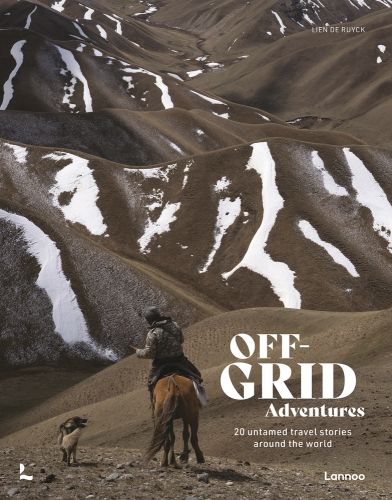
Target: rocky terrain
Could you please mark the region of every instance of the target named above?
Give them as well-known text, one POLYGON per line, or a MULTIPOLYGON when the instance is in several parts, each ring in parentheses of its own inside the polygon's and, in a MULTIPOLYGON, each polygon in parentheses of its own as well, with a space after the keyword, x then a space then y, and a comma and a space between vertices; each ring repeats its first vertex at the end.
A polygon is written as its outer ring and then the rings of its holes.
POLYGON ((265 466, 242 461, 208 457, 206 464, 198 465, 191 462, 186 467, 162 469, 156 460, 149 465, 143 464, 141 453, 132 450, 85 448, 79 450, 79 466, 68 468, 59 462, 59 452, 51 448, 41 448, 27 453, 25 450, 11 449, 0 450, 1 483, 0 498, 33 499, 49 498, 58 500, 85 499, 137 499, 168 498, 181 500, 214 499, 246 499, 261 498, 282 500, 289 498, 314 499, 349 499, 354 497, 362 500, 387 498, 386 494, 373 488, 368 489, 360 485, 345 485, 333 483, 327 483, 315 475, 310 475, 301 469, 289 471, 276 467, 265 466), (26 466, 25 472, 33 476, 33 481, 19 481, 17 467, 18 463, 22 456, 26 466))

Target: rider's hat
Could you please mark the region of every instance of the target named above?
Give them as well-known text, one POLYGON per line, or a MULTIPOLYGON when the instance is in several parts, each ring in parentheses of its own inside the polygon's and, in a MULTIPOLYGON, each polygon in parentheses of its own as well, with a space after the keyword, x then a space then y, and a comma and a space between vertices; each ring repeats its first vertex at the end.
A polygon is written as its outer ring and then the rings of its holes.
POLYGON ((149 324, 153 324, 155 322, 160 320, 162 316, 158 308, 154 306, 152 306, 147 308, 144 312, 144 316, 146 320, 147 320, 149 324))

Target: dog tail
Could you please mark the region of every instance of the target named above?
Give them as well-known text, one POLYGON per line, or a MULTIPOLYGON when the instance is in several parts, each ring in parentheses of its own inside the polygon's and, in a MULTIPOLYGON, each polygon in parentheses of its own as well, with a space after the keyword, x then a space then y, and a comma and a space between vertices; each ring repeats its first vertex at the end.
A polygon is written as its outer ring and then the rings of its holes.
POLYGON ((168 393, 169 393, 164 402, 162 410, 156 420, 154 432, 151 442, 145 454, 145 461, 148 462, 162 447, 170 432, 170 428, 172 424, 175 414, 178 408, 180 397, 178 387, 172 375, 169 381, 168 393))
POLYGON ((61 445, 64 437, 64 427, 62 423, 59 428, 59 432, 57 440, 58 445, 62 446, 61 445))

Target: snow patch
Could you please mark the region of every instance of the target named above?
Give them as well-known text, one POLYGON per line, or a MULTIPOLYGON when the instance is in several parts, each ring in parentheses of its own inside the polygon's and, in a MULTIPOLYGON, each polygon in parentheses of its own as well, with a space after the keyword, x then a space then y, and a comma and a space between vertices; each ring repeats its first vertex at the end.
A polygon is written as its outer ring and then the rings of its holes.
MULTIPOLYGON (((385 53, 386 47, 385 45, 379 44, 378 46, 378 50, 383 54, 385 53)), ((379 64, 383 62, 382 58, 383 57, 379 56, 377 58, 377 64, 379 64)))
POLYGON ((109 349, 104 349, 98 346, 89 335, 87 324, 78 304, 77 299, 69 281, 63 273, 61 255, 54 241, 36 225, 25 217, 0 209, 0 218, 9 222, 22 231, 24 239, 27 245, 28 253, 36 259, 41 268, 36 281, 37 286, 46 292, 52 304, 52 316, 56 331, 67 344, 74 344, 78 342, 85 342, 101 357, 114 360, 118 357, 109 349))
POLYGON ((312 151, 311 158, 312 156, 312 162, 314 167, 321 172, 325 189, 331 194, 337 196, 348 196, 347 190, 343 187, 337 184, 333 178, 330 174, 325 168, 324 163, 317 151, 312 151))
POLYGON ((15 144, 5 143, 5 146, 12 150, 13 154, 14 157, 17 162, 21 164, 26 164, 27 160, 28 151, 27 148, 20 146, 15 144))
POLYGON ((161 76, 150 71, 146 70, 142 68, 131 68, 127 63, 121 62, 125 66, 123 69, 124 72, 133 74, 142 73, 146 74, 155 78, 155 84, 161 92, 161 101, 164 109, 170 109, 174 107, 174 105, 170 95, 168 86, 164 82, 161 76))
POLYGON ((224 102, 223 104, 223 102, 200 93, 193 90, 190 90, 190 92, 194 94, 208 102, 212 104, 217 104, 227 106, 224 102))
POLYGON ((113 21, 116 25, 115 31, 120 35, 122 35, 122 26, 120 21, 112 16, 107 14, 104 14, 104 16, 113 21))
POLYGON ((167 75, 180 81, 184 81, 183 78, 182 79, 179 75, 172 73, 168 72, 167 75))
POLYGON ((226 111, 226 113, 222 113, 212 112, 213 114, 217 116, 225 119, 229 119, 229 115, 226 111))
POLYGON ((373 218, 373 228, 378 234, 388 242, 388 249, 392 254, 392 207, 385 193, 372 174, 366 167, 362 161, 348 148, 344 148, 343 151, 352 175, 352 185, 356 193, 356 200, 362 205, 370 210, 373 218))
POLYGON ((92 15, 94 12, 94 10, 93 9, 81 4, 79 4, 86 8, 86 11, 84 15, 84 19, 87 20, 92 20, 92 15))
POLYGON ((184 153, 182 149, 176 144, 173 142, 169 140, 170 147, 175 151, 178 153, 183 155, 184 153))
POLYGON ((56 47, 60 54, 62 59, 66 66, 67 70, 71 75, 71 86, 65 86, 65 94, 63 102, 69 102, 69 97, 71 97, 74 91, 74 87, 77 82, 72 79, 78 79, 82 83, 83 87, 83 95, 85 107, 86 112, 93 112, 92 104, 92 100, 87 80, 82 73, 81 69, 72 52, 63 48, 57 45, 56 47), (70 96, 67 95, 71 92, 70 96))
POLYGON ((271 10, 272 14, 274 15, 278 22, 280 26, 280 31, 284 36, 285 32, 286 28, 287 28, 284 24, 282 20, 278 14, 275 11, 271 10))
POLYGON ((75 28, 82 37, 87 38, 89 37, 84 32, 81 27, 77 22, 74 22, 72 23, 75 28))
POLYGON ((284 201, 279 192, 276 182, 276 173, 275 162, 266 142, 252 144, 252 153, 247 165, 246 170, 256 170, 262 181, 262 196, 263 218, 260 226, 253 237, 243 259, 230 271, 221 275, 226 280, 241 268, 246 268, 264 277, 270 281, 272 288, 286 308, 301 308, 301 297, 294 285, 295 273, 285 263, 274 261, 265 250, 270 233, 274 226, 278 214, 284 205, 284 201))
POLYGON ((286 123, 290 124, 294 124, 302 121, 302 118, 298 118, 291 120, 287 120, 286 123))
POLYGON ((230 186, 231 182, 230 180, 225 177, 227 176, 224 176, 219 179, 218 179, 213 188, 216 193, 220 193, 220 192, 224 191, 230 186))
POLYGON ((334 262, 345 268, 348 272, 348 273, 354 277, 360 277, 355 267, 352 263, 338 248, 331 244, 321 239, 317 231, 308 221, 304 220, 299 220, 298 225, 302 232, 305 237, 306 238, 323 248, 332 258, 334 262))
POLYGON ((161 101, 165 109, 169 109, 174 107, 174 105, 170 96, 168 87, 163 81, 162 77, 158 75, 154 75, 156 80, 156 86, 160 89, 162 94, 161 101))
MULTIPOLYGON (((206 65, 211 68, 220 68, 224 67, 224 65, 220 63, 212 62, 208 63, 206 65)), ((241 56, 241 58, 244 58, 244 56, 241 56)))
POLYGON ((88 167, 89 161, 85 159, 72 154, 59 151, 43 156, 44 159, 50 159, 56 161, 68 160, 70 163, 57 172, 55 179, 56 183, 49 191, 52 196, 54 206, 60 209, 66 219, 74 223, 78 223, 82 225, 93 235, 102 235, 106 232, 107 228, 103 221, 103 216, 96 203, 99 196, 99 190, 93 176, 93 171, 88 167), (65 193, 71 194, 71 198, 69 202, 65 204, 60 204, 59 200, 60 196, 65 193))
POLYGON ((52 9, 57 11, 61 13, 64 9, 64 6, 66 2, 66 0, 60 0, 56 2, 51 6, 52 9))
POLYGON ((32 11, 31 11, 26 20, 26 23, 24 29, 29 29, 31 25, 32 20, 32 16, 35 12, 37 10, 37 6, 36 5, 32 11))
POLYGON ((204 265, 199 269, 199 273, 205 273, 212 263, 215 256, 221 245, 224 236, 227 232, 230 226, 232 226, 239 215, 241 211, 241 200, 239 196, 233 201, 228 197, 223 199, 219 200, 218 209, 218 213, 214 233, 214 243, 210 253, 204 265))
POLYGON ((175 164, 170 164, 166 166, 166 168, 161 167, 141 168, 125 168, 124 171, 130 173, 136 173, 142 176, 146 179, 154 178, 162 180, 168 183, 169 179, 169 175, 177 166, 176 162, 175 164))
POLYGON ((138 239, 138 242, 141 253, 145 254, 150 252, 149 248, 148 248, 152 240, 157 236, 169 231, 170 230, 170 226, 176 219, 175 215, 181 206, 181 202, 175 203, 167 202, 163 208, 158 218, 154 222, 149 216, 146 224, 143 235, 138 239))
POLYGON ((26 40, 19 40, 12 47, 10 52, 14 59, 16 64, 9 76, 3 87, 3 98, 2 102, 0 106, 0 110, 6 110, 13 97, 14 92, 13 83, 13 79, 17 74, 23 62, 23 55, 22 48, 26 42, 26 40))
POLYGON ((107 33, 103 27, 98 24, 96 26, 98 30, 99 34, 103 39, 107 40, 107 33))
POLYGON ((187 74, 189 78, 193 78, 203 73, 203 70, 199 69, 201 70, 196 70, 190 71, 185 74, 187 74))
POLYGON ((355 0, 357 4, 361 7, 367 7, 370 11, 371 9, 371 7, 364 1, 366 0, 355 0))
POLYGON ((154 6, 150 4, 148 4, 148 6, 146 10, 142 12, 139 12, 132 15, 135 16, 139 16, 149 14, 151 14, 157 11, 158 10, 157 7, 154 6))
POLYGON ((238 37, 234 39, 234 40, 228 48, 228 52, 229 52, 238 40, 238 37))
POLYGON ((303 17, 309 24, 313 25, 315 24, 313 20, 305 13, 304 12, 303 17))
POLYGON ((260 113, 256 113, 257 115, 261 117, 265 120, 267 121, 271 121, 271 119, 265 115, 264 115, 260 113))
POLYGON ((190 168, 193 164, 193 160, 190 160, 190 161, 186 163, 184 170, 184 176, 182 185, 182 189, 184 189, 187 184, 189 175, 188 176, 190 168))

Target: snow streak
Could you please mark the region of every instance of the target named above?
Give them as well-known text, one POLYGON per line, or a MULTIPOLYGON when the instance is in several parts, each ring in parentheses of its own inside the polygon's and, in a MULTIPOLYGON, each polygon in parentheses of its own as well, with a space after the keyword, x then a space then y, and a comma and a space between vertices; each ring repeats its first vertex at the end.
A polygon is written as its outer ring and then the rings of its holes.
POLYGON ((31 25, 32 17, 32 16, 35 12, 37 10, 37 6, 36 5, 32 11, 31 11, 26 20, 26 23, 24 29, 29 29, 31 25))
POLYGON ((337 196, 348 196, 347 190, 343 187, 337 184, 334 179, 326 169, 323 161, 319 155, 317 151, 312 151, 312 162, 314 167, 321 172, 325 189, 331 194, 337 196))
POLYGON ((98 24, 96 26, 98 30, 100 35, 103 39, 107 40, 107 33, 104 29, 103 27, 98 24))
POLYGON ((317 231, 308 221, 304 220, 299 220, 298 225, 305 237, 316 244, 322 247, 332 258, 334 262, 342 266, 354 277, 360 277, 355 267, 349 259, 336 247, 330 243, 322 240, 319 235, 317 231))
POLYGON ((71 73, 72 77, 78 79, 82 83, 83 87, 83 95, 85 107, 86 112, 93 112, 92 104, 92 100, 87 79, 84 76, 79 65, 71 51, 64 49, 60 46, 56 46, 57 50, 58 50, 67 69, 71 73))
POLYGON ((350 168, 352 176, 352 185, 356 193, 356 198, 358 202, 369 209, 373 217, 373 228, 378 234, 388 242, 388 249, 392 254, 392 207, 384 191, 372 174, 366 167, 362 161, 348 148, 344 148, 343 150, 347 162, 350 168))
POLYGON ((121 22, 117 19, 107 14, 104 14, 104 16, 113 21, 116 25, 115 31, 120 35, 122 35, 122 27, 121 22))
POLYGON ((18 40, 13 46, 11 50, 11 54, 16 62, 14 69, 13 69, 3 87, 3 98, 2 102, 0 106, 0 110, 6 110, 13 97, 14 91, 13 84, 13 80, 20 68, 23 62, 23 55, 22 48, 26 42, 26 40, 18 40))
POLYGON ((199 273, 205 273, 212 263, 215 256, 221 245, 224 236, 227 232, 230 226, 235 222, 241 211, 241 199, 238 197, 232 201, 229 197, 227 197, 220 200, 218 206, 218 213, 216 223, 214 230, 214 243, 205 263, 199 270, 199 273))
POLYGON ((252 144, 252 154, 247 165, 247 170, 256 170, 262 181, 262 197, 263 217, 261 225, 255 234, 242 260, 230 271, 221 275, 225 279, 229 279, 239 268, 246 268, 264 277, 270 281, 272 288, 286 308, 301 308, 301 297, 294 285, 295 273, 284 262, 275 262, 265 250, 270 233, 274 226, 278 214, 284 205, 284 201, 279 192, 276 182, 276 174, 275 163, 266 142, 252 144))
MULTIPOLYGON (((131 68, 126 62, 120 62, 125 66, 122 70, 126 73, 135 74, 146 74, 155 78, 155 85, 158 87, 162 94, 161 99, 162 104, 165 109, 169 109, 175 107, 169 93, 169 89, 167 85, 163 81, 161 76, 150 71, 146 70, 142 68, 131 68)), ((130 83, 127 78, 128 85, 130 83)))
POLYGON ((190 92, 194 94, 212 104, 217 104, 227 106, 224 102, 223 104, 223 102, 200 93, 193 90, 190 90, 190 92))
POLYGON ((166 182, 170 181, 169 180, 169 176, 170 172, 176 168, 178 164, 174 163, 175 164, 170 164, 165 168, 160 167, 140 168, 130 169, 132 168, 125 168, 124 171, 131 173, 136 173, 144 177, 145 179, 152 178, 160 179, 166 182))
POLYGON ((139 247, 142 253, 149 253, 150 251, 148 247, 155 236, 160 235, 164 233, 169 231, 171 223, 176 220, 175 213, 179 210, 181 203, 173 203, 167 202, 162 210, 160 215, 157 220, 153 221, 148 217, 146 226, 143 234, 138 240, 139 247))
POLYGON ((272 14, 274 15, 278 22, 280 26, 280 31, 284 36, 286 28, 286 27, 283 22, 281 18, 275 11, 271 10, 272 14))
POLYGON ((115 360, 116 356, 110 349, 103 349, 95 344, 89 334, 87 325, 69 281, 64 274, 62 267, 61 254, 54 241, 36 225, 25 217, 0 209, 0 218, 12 224, 22 231, 23 237, 27 245, 28 253, 34 257, 40 266, 40 270, 36 282, 37 286, 46 292, 52 304, 52 316, 56 331, 67 344, 74 344, 78 342, 85 342, 101 357, 115 360))
POLYGON ((92 20, 92 15, 94 12, 94 10, 93 9, 83 5, 86 9, 86 11, 84 15, 84 19, 87 20, 92 20))

